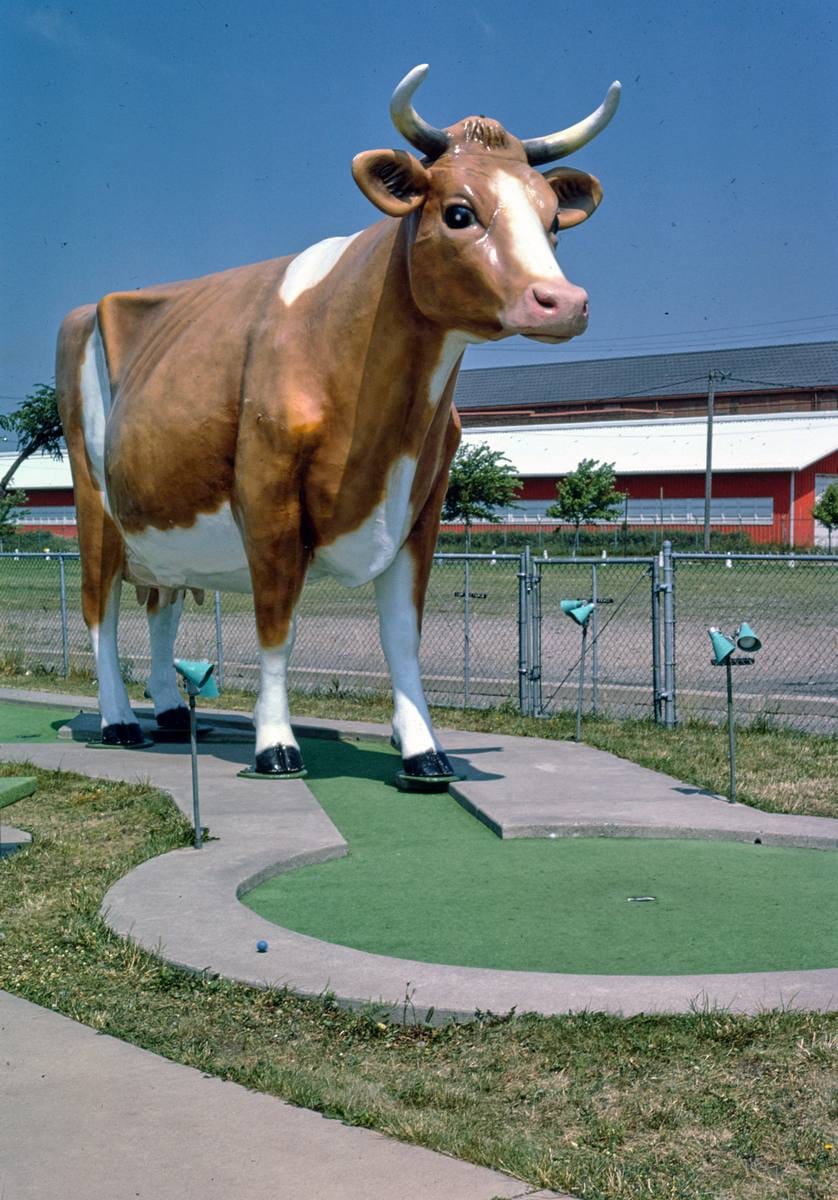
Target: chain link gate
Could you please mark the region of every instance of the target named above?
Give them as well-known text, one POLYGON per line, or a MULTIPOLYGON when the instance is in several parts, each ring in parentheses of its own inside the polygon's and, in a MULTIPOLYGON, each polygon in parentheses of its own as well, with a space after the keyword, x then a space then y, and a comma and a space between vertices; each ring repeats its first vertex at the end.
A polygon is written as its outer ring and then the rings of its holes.
POLYGON ((522 563, 528 632, 524 640, 527 657, 526 686, 523 690, 522 711, 533 716, 549 716, 558 711, 576 708, 578 692, 577 677, 581 653, 581 630, 565 616, 560 607, 561 599, 574 599, 594 605, 589 627, 588 669, 582 690, 583 710, 594 715, 649 717, 658 713, 663 690, 660 679, 658 565, 654 558, 534 558, 525 552, 522 563))

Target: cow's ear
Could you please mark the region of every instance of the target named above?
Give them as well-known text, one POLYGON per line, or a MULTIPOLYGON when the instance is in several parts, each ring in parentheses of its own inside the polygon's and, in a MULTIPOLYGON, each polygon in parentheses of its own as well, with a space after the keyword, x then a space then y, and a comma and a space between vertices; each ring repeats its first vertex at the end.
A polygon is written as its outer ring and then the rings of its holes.
POLYGON ((596 210, 602 198, 602 188, 597 178, 587 173, 564 167, 559 167, 545 173, 544 177, 553 189, 559 202, 559 225, 561 229, 570 228, 583 222, 596 210))
POLYGON ((383 212, 393 217, 403 217, 423 204, 428 192, 430 181, 429 173, 414 156, 404 150, 377 150, 360 153, 353 159, 352 174, 359 187, 366 197, 383 212))

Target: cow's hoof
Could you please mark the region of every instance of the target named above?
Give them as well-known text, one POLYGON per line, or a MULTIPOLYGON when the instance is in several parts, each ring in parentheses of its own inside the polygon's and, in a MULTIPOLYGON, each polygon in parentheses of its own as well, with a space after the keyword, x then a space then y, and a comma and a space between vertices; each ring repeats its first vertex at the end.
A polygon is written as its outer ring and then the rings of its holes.
POLYGON ((108 748, 131 749, 145 748, 154 744, 144 737, 141 727, 137 722, 120 722, 110 724, 103 727, 100 739, 88 744, 94 748, 108 748))
POLYGON ((185 705, 180 705, 164 711, 157 715, 155 719, 157 724, 161 729, 168 730, 189 730, 189 710, 185 705))
POLYGON ((302 778, 307 774, 300 751, 296 746, 275 745, 260 752, 256 755, 254 768, 244 770, 238 773, 241 778, 282 780, 302 778))
MULTIPOLYGON (((151 730, 149 736, 155 744, 184 744, 189 743, 191 738, 189 709, 184 706, 178 706, 160 713, 156 718, 157 728, 151 730)), ((211 738, 215 731, 213 726, 196 723, 196 741, 201 742, 211 738)))
POLYGON ((403 760, 403 769, 396 775, 396 783, 399 790, 414 792, 438 792, 445 791, 450 783, 456 781, 460 778, 454 771, 445 753, 439 750, 430 750, 410 757, 403 760))

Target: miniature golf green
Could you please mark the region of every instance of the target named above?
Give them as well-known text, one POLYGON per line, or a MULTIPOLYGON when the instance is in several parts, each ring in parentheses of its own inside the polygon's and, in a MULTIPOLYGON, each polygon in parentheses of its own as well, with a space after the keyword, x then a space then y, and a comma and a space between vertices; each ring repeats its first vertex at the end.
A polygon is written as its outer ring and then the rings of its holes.
MULTIPOLYGON (((250 892, 242 902, 276 924, 335 943, 382 954, 424 961, 518 970, 607 974, 671 974, 806 969, 838 965, 836 894, 838 858, 835 853, 726 842, 643 839, 499 839, 447 794, 402 794, 392 785, 399 758, 386 744, 317 739, 302 742, 310 788, 350 845, 346 858, 278 875, 250 892)), ((58 728, 77 714, 75 709, 0 702, 0 741, 41 742, 55 740, 58 728)))
POLYGON ((40 743, 56 740, 59 728, 78 715, 78 708, 73 708, 22 703, 0 702, 0 742, 9 742, 22 741, 40 743))
POLYGON ((391 784, 400 760, 386 745, 309 739, 303 746, 310 788, 350 844, 347 857, 272 877, 242 898, 249 908, 281 926, 331 942, 376 953, 423 961, 504 969, 591 974, 682 974, 823 968, 838 964, 837 855, 831 852, 716 841, 645 839, 499 839, 448 795, 400 794, 391 784))

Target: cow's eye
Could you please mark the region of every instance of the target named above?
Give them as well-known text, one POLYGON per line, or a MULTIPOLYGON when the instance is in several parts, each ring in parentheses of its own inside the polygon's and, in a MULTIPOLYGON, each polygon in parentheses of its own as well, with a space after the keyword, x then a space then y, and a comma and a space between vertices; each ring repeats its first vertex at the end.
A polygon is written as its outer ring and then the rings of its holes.
POLYGON ((443 218, 447 226, 452 229, 463 229, 473 225, 476 221, 476 217, 472 210, 465 205, 460 204, 456 204, 448 207, 443 214, 443 218))

